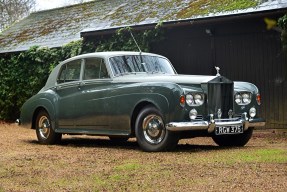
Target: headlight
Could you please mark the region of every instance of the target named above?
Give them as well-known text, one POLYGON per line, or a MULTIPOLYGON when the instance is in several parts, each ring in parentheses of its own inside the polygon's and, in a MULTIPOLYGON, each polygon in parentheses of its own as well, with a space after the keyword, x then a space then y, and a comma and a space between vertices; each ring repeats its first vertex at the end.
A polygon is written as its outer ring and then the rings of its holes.
POLYGON ((186 96, 186 102, 189 106, 193 106, 194 102, 193 96, 189 94, 187 95, 186 96))
POLYGON ((242 96, 242 100, 244 104, 249 104, 251 102, 251 98, 250 94, 244 93, 242 96))
POLYGON ((186 97, 186 103, 190 106, 199 106, 203 104, 204 102, 204 95, 200 93, 194 93, 190 94, 187 94, 186 97))
POLYGON ((243 97, 239 94, 236 94, 235 98, 235 102, 238 104, 241 104, 242 98, 243 97))
POLYGON ((252 97, 251 93, 245 92, 241 93, 237 93, 235 96, 235 102, 239 105, 247 105, 251 103, 251 97, 252 97))
POLYGON ((194 100, 195 104, 200 105, 202 105, 204 103, 203 96, 200 94, 195 94, 194 96, 194 100))

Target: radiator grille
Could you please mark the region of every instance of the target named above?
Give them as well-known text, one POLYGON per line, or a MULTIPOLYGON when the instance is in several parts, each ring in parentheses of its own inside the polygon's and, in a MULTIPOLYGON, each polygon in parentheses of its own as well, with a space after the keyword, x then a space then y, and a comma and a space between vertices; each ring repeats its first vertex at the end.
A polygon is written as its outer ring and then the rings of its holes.
POLYGON ((230 109, 233 110, 233 99, 234 85, 232 81, 230 81, 223 77, 219 77, 214 80, 213 81, 208 83, 208 110, 209 114, 214 114, 215 118, 219 118, 218 115, 218 110, 220 109, 222 113, 221 119, 222 118, 229 118, 228 113, 230 109))

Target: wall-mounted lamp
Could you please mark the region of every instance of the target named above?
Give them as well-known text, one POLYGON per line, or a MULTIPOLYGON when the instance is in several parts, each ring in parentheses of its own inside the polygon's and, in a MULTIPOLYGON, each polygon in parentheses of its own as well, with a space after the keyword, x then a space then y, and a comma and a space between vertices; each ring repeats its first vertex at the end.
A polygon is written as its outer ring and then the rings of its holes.
POLYGON ((212 33, 211 29, 207 29, 205 30, 206 34, 207 34, 211 36, 214 34, 212 33))

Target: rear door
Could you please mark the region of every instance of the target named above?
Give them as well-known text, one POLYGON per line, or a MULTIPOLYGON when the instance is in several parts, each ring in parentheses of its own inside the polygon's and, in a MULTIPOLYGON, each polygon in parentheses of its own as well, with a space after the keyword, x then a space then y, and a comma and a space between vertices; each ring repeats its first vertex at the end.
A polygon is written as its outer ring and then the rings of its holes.
POLYGON ((80 84, 81 71, 82 65, 82 60, 78 59, 80 60, 75 60, 67 63, 63 65, 61 69, 59 75, 57 79, 57 83, 56 92, 58 96, 58 99, 56 107, 58 112, 58 124, 59 128, 75 128, 75 118, 77 114, 77 112, 75 104, 80 84))

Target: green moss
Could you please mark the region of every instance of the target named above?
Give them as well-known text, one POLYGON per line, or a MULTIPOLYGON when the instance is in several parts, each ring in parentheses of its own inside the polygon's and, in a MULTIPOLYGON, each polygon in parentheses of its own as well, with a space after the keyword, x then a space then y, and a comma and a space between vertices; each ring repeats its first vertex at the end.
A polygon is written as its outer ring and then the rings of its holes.
POLYGON ((137 170, 142 166, 138 163, 127 163, 120 165, 116 167, 115 166, 115 170, 120 171, 126 171, 137 170))
POLYGON ((211 13, 221 12, 238 10, 245 9, 252 7, 256 7, 259 3, 258 1, 254 0, 212 0, 214 1, 206 0, 197 0, 190 3, 189 2, 189 6, 184 9, 183 9, 177 14, 177 18, 187 18, 204 15, 211 13))
POLYGON ((253 162, 260 163, 286 163, 287 161, 287 154, 285 150, 281 149, 257 149, 259 150, 246 151, 242 150, 242 151, 238 150, 226 151, 219 154, 210 158, 207 156, 196 158, 191 158, 190 161, 192 163, 207 163, 211 161, 214 162, 226 163, 227 164, 232 165, 240 163, 255 163, 253 162))
POLYGON ((214 1, 206 0, 190 0, 189 3, 184 4, 181 0, 169 0, 164 3, 155 1, 149 1, 131 2, 131 4, 127 6, 120 5, 112 14, 106 15, 104 19, 109 19, 107 20, 113 21, 113 26, 117 26, 130 24, 135 23, 139 23, 149 18, 153 18, 162 16, 164 20, 183 19, 199 16, 208 15, 206 14, 213 13, 231 11, 245 9, 252 7, 256 7, 260 2, 256 0, 212 0, 214 1), (166 10, 170 11, 170 14, 165 14, 166 10), (145 7, 149 7, 149 9, 142 9, 145 7), (129 14, 130 12, 135 14, 129 14))
POLYGON ((94 182, 96 186, 102 186, 106 185, 106 181, 102 178, 97 175, 95 175, 92 177, 94 182))

